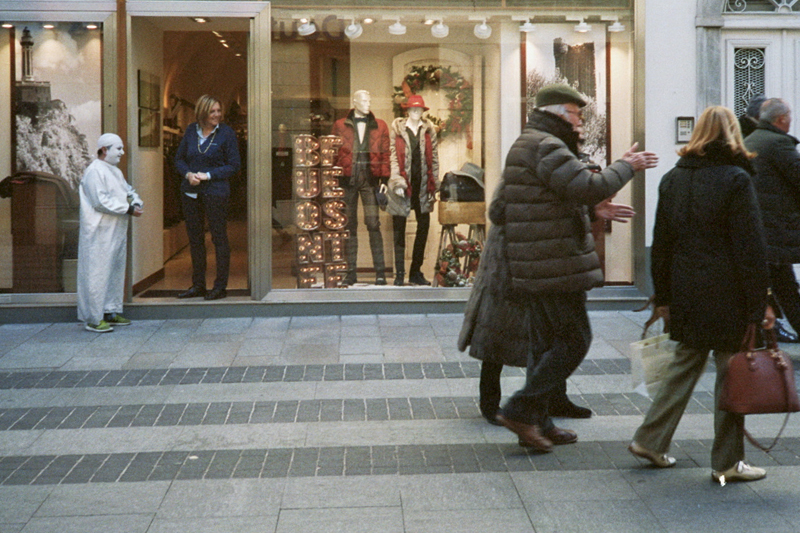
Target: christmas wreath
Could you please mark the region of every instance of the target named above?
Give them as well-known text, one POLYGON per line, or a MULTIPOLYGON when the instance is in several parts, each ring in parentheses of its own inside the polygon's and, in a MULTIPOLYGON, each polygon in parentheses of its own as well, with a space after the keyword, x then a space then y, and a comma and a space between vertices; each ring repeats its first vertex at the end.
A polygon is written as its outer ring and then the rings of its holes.
POLYGON ((473 239, 467 239, 461 234, 456 234, 457 242, 449 244, 443 249, 438 259, 435 277, 439 286, 448 287, 462 287, 471 286, 474 281, 474 275, 477 270, 482 250, 482 243, 473 239))
POLYGON ((432 121, 439 131, 439 138, 443 139, 451 135, 466 133, 468 137, 468 143, 471 144, 471 128, 473 117, 473 90, 471 84, 455 70, 450 67, 430 65, 426 66, 413 66, 400 85, 394 88, 393 99, 393 109, 396 119, 405 115, 402 105, 411 94, 417 94, 425 89, 429 89, 437 91, 443 90, 448 101, 449 116, 444 119, 428 113, 428 119, 432 121))

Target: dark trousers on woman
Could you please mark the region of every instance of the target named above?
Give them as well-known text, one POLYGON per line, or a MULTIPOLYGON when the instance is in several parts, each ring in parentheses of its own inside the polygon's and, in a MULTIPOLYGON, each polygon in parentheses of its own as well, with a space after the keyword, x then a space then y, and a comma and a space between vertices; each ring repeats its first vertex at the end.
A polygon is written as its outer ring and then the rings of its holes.
POLYGON ((525 386, 514 394, 503 407, 503 415, 508 419, 524 423, 539 425, 543 433, 554 427, 548 413, 549 400, 552 394, 565 384, 566 380, 580 364, 588 352, 592 338, 590 322, 586 310, 586 293, 582 291, 571 293, 536 294, 527 295, 524 304, 527 308, 532 346, 529 352, 525 386))
POLYGON ((206 288, 206 262, 205 229, 204 221, 207 217, 209 229, 215 249, 216 265, 216 278, 214 282, 213 289, 225 290, 227 286, 230 262, 230 248, 227 233, 227 213, 228 197, 203 194, 199 193, 196 200, 182 193, 182 201, 192 260, 192 286, 206 288))
POLYGON ((769 269, 771 285, 774 295, 780 306, 784 316, 789 322, 793 329, 800 334, 800 293, 798 290, 798 284, 792 264, 781 264, 769 263, 769 269))
MULTIPOLYGON (((413 209, 417 222, 417 226, 412 254, 412 260, 408 274, 420 273, 424 256, 430 224, 430 213, 422 213, 419 207, 413 209)), ((400 216, 393 216, 393 229, 394 245, 395 267, 395 275, 403 275, 405 271, 404 261, 406 244, 405 237, 407 218, 400 216)))
MULTIPOLYGON (((502 394, 501 387, 501 376, 504 364, 484 360, 481 364, 481 369, 479 385, 479 393, 480 411, 486 417, 493 417, 499 408, 502 394)), ((552 391, 548 398, 548 405, 553 405, 555 401, 565 403, 568 401, 567 392, 567 383, 564 381, 552 391)))

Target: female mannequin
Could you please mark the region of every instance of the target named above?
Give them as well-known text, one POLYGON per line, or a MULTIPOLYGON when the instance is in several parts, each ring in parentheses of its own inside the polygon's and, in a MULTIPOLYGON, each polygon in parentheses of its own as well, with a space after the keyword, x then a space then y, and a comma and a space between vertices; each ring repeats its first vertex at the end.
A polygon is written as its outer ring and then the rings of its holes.
POLYGON ((387 210, 393 217, 394 250, 395 260, 395 286, 403 286, 404 270, 406 220, 412 209, 418 222, 409 274, 409 283, 416 285, 430 285, 423 275, 421 271, 430 223, 430 217, 435 201, 434 195, 439 185, 438 153, 436 131, 434 124, 429 120, 422 118, 423 112, 428 110, 422 97, 418 95, 411 95, 404 107, 407 111, 408 117, 395 119, 390 129, 391 173, 388 184, 389 191, 387 195, 389 200, 387 210))

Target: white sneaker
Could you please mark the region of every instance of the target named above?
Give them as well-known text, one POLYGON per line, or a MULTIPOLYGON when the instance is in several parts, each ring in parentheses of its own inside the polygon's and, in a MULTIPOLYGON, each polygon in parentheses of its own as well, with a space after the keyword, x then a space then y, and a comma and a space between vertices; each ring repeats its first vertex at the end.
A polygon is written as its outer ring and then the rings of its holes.
POLYGON ((731 468, 723 472, 712 471, 712 478, 723 486, 728 482, 743 481, 753 481, 763 479, 766 475, 766 470, 751 466, 747 464, 743 461, 739 461, 731 468))

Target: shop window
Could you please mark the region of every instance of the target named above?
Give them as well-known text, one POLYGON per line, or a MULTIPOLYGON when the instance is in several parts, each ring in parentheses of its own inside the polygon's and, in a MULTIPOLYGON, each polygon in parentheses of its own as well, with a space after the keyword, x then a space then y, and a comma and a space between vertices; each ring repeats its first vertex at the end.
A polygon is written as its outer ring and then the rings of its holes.
POLYGON ((273 25, 273 288, 371 288, 469 286, 477 267, 485 220, 485 179, 497 180, 498 171, 486 177, 487 152, 495 165, 500 142, 496 123, 486 124, 487 106, 496 114, 497 100, 486 102, 487 76, 498 77, 498 40, 484 40, 474 36, 475 23, 438 21, 431 25, 397 19, 373 22, 328 16, 312 20, 315 32, 289 14, 276 13, 273 25), (474 186, 479 195, 444 209, 437 188, 447 174, 452 173, 451 181, 474 186), (356 119, 364 114, 367 120, 362 126, 356 119))
POLYGON ((15 24, 8 34, 13 45, 3 59, 14 80, 11 102, 14 131, 11 147, 12 174, 0 187, 0 292, 29 293, 75 292, 76 280, 79 205, 77 188, 85 167, 92 161, 93 143, 101 134, 101 31, 97 25, 64 22, 44 25, 37 22, 15 24))

